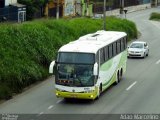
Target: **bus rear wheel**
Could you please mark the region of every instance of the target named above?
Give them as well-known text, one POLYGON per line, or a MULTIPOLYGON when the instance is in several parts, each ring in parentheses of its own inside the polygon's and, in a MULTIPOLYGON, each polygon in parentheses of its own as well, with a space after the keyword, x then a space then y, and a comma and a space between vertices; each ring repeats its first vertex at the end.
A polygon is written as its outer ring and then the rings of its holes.
POLYGON ((122 80, 123 73, 123 69, 121 67, 120 73, 119 80, 122 80))
POLYGON ((116 86, 120 81, 120 75, 118 70, 115 83, 116 86))

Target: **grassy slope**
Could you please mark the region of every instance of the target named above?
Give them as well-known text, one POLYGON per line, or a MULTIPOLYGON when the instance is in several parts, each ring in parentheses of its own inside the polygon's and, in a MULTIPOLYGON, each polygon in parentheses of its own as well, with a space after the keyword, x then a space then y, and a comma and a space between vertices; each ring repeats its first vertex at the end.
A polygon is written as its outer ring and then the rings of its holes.
POLYGON ((151 20, 155 20, 160 21, 160 13, 153 12, 153 14, 152 12, 149 19, 151 20))
MULTIPOLYGON (((0 25, 0 99, 7 99, 11 97, 13 93, 17 93, 22 91, 24 87, 25 87, 37 81, 40 81, 49 76, 48 71, 48 67, 50 63, 55 57, 60 46, 74 40, 79 38, 79 37, 88 33, 94 32, 102 29, 102 23, 103 23, 101 19, 98 20, 86 18, 75 18, 77 19, 63 20, 64 19, 59 20, 55 20, 51 19, 47 20, 41 20, 23 23, 24 24, 4 24, 0 25)), ((107 18, 107 30, 126 31, 128 34, 129 39, 137 37, 137 30, 135 24, 127 20, 110 17, 111 18, 107 18)))

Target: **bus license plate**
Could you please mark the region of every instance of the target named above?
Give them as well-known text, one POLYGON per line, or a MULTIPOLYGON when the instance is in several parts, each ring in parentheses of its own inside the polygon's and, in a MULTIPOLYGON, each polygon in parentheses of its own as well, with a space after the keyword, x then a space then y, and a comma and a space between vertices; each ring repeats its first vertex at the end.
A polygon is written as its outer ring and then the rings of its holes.
POLYGON ((72 97, 76 98, 78 96, 75 94, 71 94, 71 98, 72 97))

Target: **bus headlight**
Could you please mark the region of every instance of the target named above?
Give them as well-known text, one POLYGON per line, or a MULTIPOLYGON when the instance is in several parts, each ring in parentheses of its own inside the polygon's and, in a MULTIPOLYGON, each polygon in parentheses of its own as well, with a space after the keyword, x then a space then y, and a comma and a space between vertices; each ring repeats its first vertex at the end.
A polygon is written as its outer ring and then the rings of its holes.
POLYGON ((56 97, 57 96, 60 94, 56 93, 56 97))
POLYGON ((93 95, 89 96, 92 98, 93 98, 93 95))

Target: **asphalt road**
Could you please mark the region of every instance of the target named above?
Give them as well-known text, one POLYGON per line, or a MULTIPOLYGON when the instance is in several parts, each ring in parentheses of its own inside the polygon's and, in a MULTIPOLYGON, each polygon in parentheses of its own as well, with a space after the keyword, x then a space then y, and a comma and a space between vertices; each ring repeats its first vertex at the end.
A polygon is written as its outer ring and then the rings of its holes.
MULTIPOLYGON (((35 86, 21 94, 16 96, 12 99, 0 104, 0 113, 29 114, 36 114, 37 117, 42 118, 44 114, 61 114, 60 116, 65 119, 69 119, 69 116, 62 114, 79 114, 79 119, 83 119, 81 115, 88 114, 94 114, 92 115, 84 116, 90 119, 94 118, 95 120, 100 118, 105 120, 106 116, 99 114, 112 114, 141 113, 146 113, 150 114, 155 113, 160 113, 160 53, 160 22, 152 21, 148 20, 149 16, 151 12, 156 11, 160 12, 160 8, 153 8, 149 9, 140 11, 127 14, 127 18, 135 22, 139 31, 140 31, 142 35, 138 40, 142 40, 147 42, 149 46, 150 50, 149 56, 144 59, 128 59, 127 64, 127 71, 122 80, 117 86, 112 86, 107 90, 103 93, 100 99, 94 101, 84 100, 74 100, 66 101, 61 98, 56 98, 54 91, 54 84, 53 77, 48 78, 47 80, 35 86)), ((108 117, 112 119, 112 115, 108 117)))

